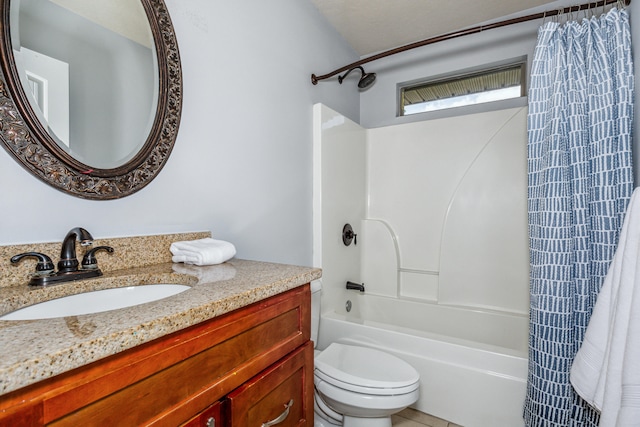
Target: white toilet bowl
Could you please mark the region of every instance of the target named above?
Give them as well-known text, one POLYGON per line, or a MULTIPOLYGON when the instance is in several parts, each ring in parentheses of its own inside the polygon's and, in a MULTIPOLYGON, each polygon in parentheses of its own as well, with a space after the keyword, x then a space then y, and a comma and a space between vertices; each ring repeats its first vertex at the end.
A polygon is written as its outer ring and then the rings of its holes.
MULTIPOLYGON (((335 426, 354 427, 391 427, 391 415, 400 411, 416 402, 419 396, 419 373, 410 365, 397 357, 381 351, 369 348, 333 343, 323 351, 315 351, 314 359, 315 363, 314 374, 315 395, 314 410, 315 416, 314 427, 331 427, 335 426)), ((311 338, 317 344, 319 335, 321 283, 315 280, 311 285, 311 338)))
POLYGON ((326 403, 320 398, 317 391, 314 394, 314 427, 327 427, 342 426, 344 417, 328 407, 326 403))
POLYGON ((342 425, 346 427, 391 427, 391 415, 398 412, 416 402, 419 396, 419 374, 412 366, 397 357, 381 351, 369 348, 333 343, 315 357, 314 382, 316 394, 316 408, 317 426, 342 425))

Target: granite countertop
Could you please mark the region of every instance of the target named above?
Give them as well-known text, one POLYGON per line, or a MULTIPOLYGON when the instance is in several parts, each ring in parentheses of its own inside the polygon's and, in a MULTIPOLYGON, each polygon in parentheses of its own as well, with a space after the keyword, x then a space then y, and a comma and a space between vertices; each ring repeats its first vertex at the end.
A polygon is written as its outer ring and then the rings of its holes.
POLYGON ((103 277, 61 284, 45 288, 33 289, 25 285, 0 288, 0 315, 28 305, 71 294, 108 288, 157 283, 189 284, 192 288, 177 295, 149 303, 107 312, 61 318, 23 321, 0 321, 0 395, 4 394, 188 327, 291 289, 321 277, 321 271, 315 268, 233 259, 223 264, 204 267, 165 263, 106 272, 103 277))

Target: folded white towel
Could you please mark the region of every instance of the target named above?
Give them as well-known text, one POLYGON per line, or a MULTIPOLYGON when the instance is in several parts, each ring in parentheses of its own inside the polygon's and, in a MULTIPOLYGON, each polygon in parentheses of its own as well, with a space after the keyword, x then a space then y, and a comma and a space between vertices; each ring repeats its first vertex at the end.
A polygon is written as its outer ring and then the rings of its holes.
POLYGON ((171 261, 201 266, 208 265, 220 264, 234 257, 236 253, 236 249, 234 245, 229 242, 207 238, 197 240, 176 242, 171 244, 170 249, 173 256, 171 261))

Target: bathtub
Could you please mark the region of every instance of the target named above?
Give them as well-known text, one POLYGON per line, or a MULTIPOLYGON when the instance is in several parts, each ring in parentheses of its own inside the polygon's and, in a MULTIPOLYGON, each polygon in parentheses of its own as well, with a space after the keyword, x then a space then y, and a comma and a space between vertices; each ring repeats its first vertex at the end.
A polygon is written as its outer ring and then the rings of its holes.
POLYGON ((527 363, 528 318, 524 315, 482 311, 365 294, 350 293, 351 311, 343 310, 322 312, 317 347, 323 350, 331 341, 376 348, 394 354, 412 364, 421 374, 420 398, 413 408, 467 427, 523 427, 522 410, 526 390, 527 363))

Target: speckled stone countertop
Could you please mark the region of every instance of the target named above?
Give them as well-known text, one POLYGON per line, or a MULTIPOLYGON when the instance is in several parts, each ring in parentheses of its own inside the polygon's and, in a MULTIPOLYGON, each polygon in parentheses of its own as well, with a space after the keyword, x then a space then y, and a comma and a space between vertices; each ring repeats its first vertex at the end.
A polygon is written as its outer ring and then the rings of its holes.
POLYGON ((0 395, 7 393, 196 324, 302 285, 321 277, 321 270, 314 268, 234 259, 216 266, 198 267, 168 262, 108 271, 101 277, 36 289, 23 285, 0 287, 0 315, 27 305, 67 295, 93 290, 158 283, 172 283, 190 285, 191 289, 165 299, 108 312, 51 319, 20 321, 0 321, 0 395))

